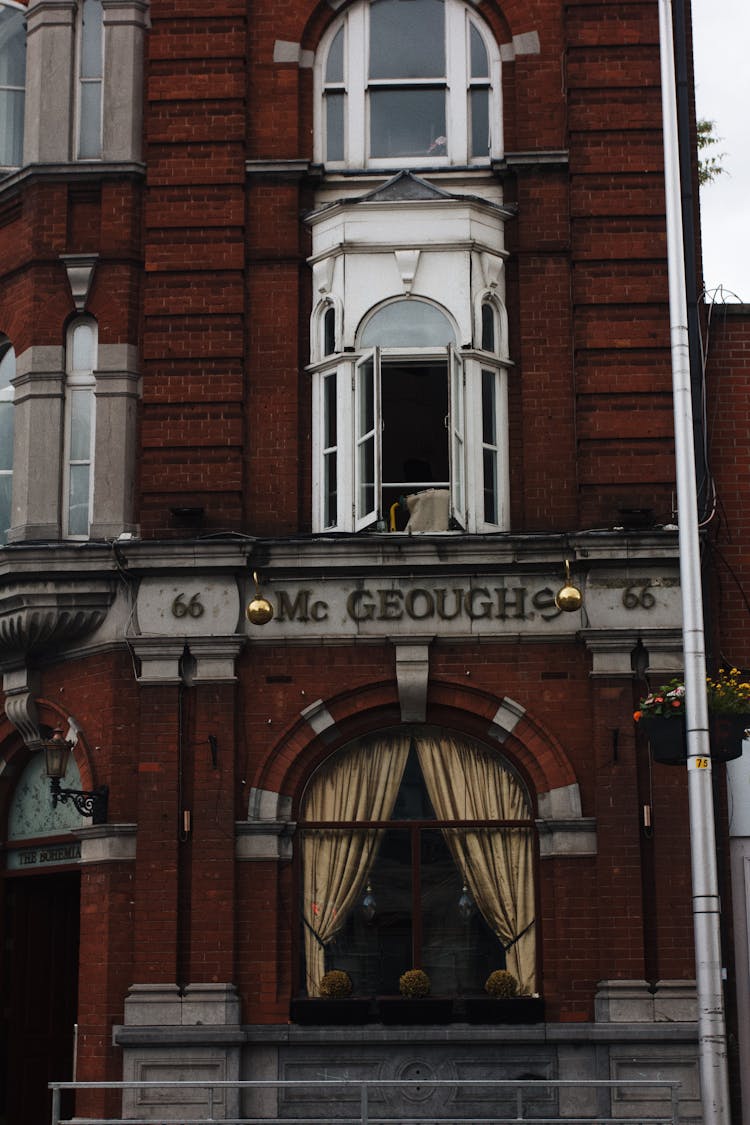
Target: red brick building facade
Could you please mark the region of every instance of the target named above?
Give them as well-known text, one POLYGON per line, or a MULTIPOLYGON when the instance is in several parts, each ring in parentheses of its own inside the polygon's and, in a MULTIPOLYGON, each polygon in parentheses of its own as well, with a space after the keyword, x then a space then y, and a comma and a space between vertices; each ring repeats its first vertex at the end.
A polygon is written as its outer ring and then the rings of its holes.
MULTIPOLYGON (((409 1077, 569 1079, 665 1076, 682 1082, 683 1113, 699 1116, 687 802, 684 772, 655 765, 631 718, 646 675, 659 684, 681 669, 657 8, 655 0, 620 3, 412 0, 197 4, 186 0, 2 0, 0 95, 6 134, 0 158, 0 499, 7 545, 0 552, 0 638, 6 711, 0 736, 0 837, 4 842, 4 1121, 20 1125, 44 1110, 44 1083, 70 1077, 74 1043, 77 1079, 409 1077), (106 822, 92 825, 65 802, 52 807, 39 749, 57 727, 74 748, 64 787, 109 789, 106 822), (408 1033, 387 1014, 402 972, 414 967, 431 974, 434 1005, 408 1033), (491 1023, 469 1022, 488 970, 509 967, 525 996, 491 1023), (354 994, 332 1015, 317 995, 322 971, 347 970, 354 994), (555 604, 567 565, 584 601, 570 612, 555 604), (266 624, 245 616, 253 598, 274 609, 266 624)), ((285 1092, 223 1101, 225 1115, 300 1113, 285 1092)), ((116 1114, 120 1095, 78 1095, 77 1115, 116 1114)), ((539 1098, 547 1116, 597 1110, 554 1091, 539 1098)), ((162 1120, 166 1109, 142 1094, 125 1108, 162 1120)), ((462 1116, 485 1112, 478 1093, 461 1093, 462 1116)), ((326 1103, 307 1094, 304 1111, 326 1120, 326 1103)), ((384 1092, 384 1113, 409 1109, 384 1092)))

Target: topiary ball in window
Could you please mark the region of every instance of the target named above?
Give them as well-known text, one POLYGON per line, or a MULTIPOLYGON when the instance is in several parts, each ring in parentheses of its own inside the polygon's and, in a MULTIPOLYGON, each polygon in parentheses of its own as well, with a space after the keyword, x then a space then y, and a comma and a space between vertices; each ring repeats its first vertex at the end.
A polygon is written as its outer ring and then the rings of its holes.
POLYGON ((506 999, 514 997, 518 995, 518 982, 512 973, 506 970, 495 970, 490 974, 485 983, 485 990, 491 997, 501 999, 506 999))
POLYGON ((319 987, 319 995, 324 998, 331 999, 345 998, 351 995, 353 988, 352 981, 348 973, 342 970, 337 970, 333 969, 325 973, 321 979, 319 987))
POLYGON ((399 987, 401 995, 408 998, 422 998, 429 995, 431 987, 430 981, 428 976, 422 969, 413 969, 402 974, 399 980, 399 987))

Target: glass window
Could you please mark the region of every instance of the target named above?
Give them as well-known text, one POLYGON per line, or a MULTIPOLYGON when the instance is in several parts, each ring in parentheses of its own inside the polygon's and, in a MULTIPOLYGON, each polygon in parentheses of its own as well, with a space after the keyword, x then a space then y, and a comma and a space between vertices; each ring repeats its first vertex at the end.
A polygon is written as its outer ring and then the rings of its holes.
POLYGON ((25 54, 26 50, 25 9, 21 5, 0 0, 0 168, 11 169, 22 165, 25 85, 25 54))
POLYGON ((12 381, 16 373, 15 351, 7 338, 0 333, 0 544, 5 544, 11 521, 14 431, 14 417, 13 404, 14 390, 12 381))
POLYGON ((316 142, 317 158, 327 163, 360 167, 373 163, 377 166, 488 163, 490 156, 499 156, 499 53, 487 30, 460 0, 357 0, 346 12, 322 46, 315 73, 318 85, 316 142), (494 147, 492 139, 491 118, 496 122, 494 147))
POLYGON ((374 346, 407 348, 414 347, 446 346, 455 343, 455 334, 448 318, 436 307, 418 299, 396 301, 382 307, 371 316, 361 334, 361 345, 365 347, 374 346))
POLYGON ((83 0, 80 34, 79 103, 79 147, 78 154, 80 158, 97 158, 101 156, 102 146, 102 88, 103 66, 103 17, 101 0, 83 0))
POLYGON ((94 410, 94 371, 96 362, 97 340, 96 323, 83 319, 74 323, 69 329, 68 336, 66 388, 65 483, 66 504, 65 521, 65 534, 72 538, 86 538, 89 533, 92 499, 92 481, 95 415, 94 410))
POLYGON ((532 810, 525 790, 507 762, 477 743, 435 728, 421 728, 410 734, 397 730, 364 739, 335 755, 312 777, 301 806, 303 990, 316 997, 323 973, 334 968, 349 972, 357 995, 397 994, 400 974, 413 967, 423 968, 430 977, 433 992, 444 996, 479 994, 490 971, 505 967, 514 974, 524 995, 536 990, 535 906, 532 810))

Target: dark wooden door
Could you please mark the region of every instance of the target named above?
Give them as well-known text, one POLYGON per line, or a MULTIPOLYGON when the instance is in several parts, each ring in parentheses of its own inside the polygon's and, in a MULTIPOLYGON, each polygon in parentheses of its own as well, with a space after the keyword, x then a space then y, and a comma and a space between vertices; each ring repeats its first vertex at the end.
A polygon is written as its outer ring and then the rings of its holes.
MULTIPOLYGON (((79 874, 61 873, 6 880, 4 891, 4 955, 2 961, 2 1033, 4 1053, 3 1089, 0 1093, 0 1121, 8 1125, 42 1125, 50 1121, 51 1099, 46 1084, 51 1080, 71 1080, 77 1003, 80 891, 79 874)), ((72 1104, 69 1097, 63 1105, 68 1113, 72 1104)))

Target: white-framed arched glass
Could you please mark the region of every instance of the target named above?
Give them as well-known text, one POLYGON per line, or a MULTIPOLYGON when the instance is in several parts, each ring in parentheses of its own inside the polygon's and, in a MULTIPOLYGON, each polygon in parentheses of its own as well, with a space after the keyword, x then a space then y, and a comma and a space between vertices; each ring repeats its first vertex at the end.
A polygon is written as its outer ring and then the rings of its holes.
POLYGON ((502 152, 500 76, 500 53, 491 32, 474 10, 458 0, 357 0, 326 33, 317 52, 315 71, 315 159, 328 167, 485 166, 502 152))

